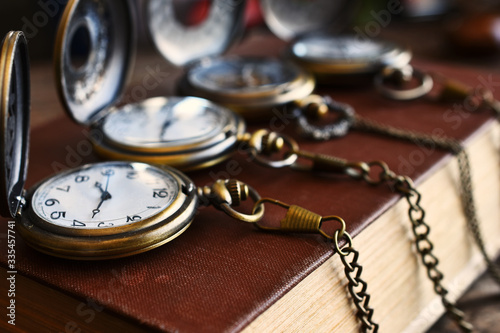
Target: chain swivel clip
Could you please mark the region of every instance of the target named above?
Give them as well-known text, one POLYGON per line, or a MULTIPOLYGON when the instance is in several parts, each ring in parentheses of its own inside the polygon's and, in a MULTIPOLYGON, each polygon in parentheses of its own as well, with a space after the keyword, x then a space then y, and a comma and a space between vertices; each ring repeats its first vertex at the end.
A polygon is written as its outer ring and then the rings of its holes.
POLYGON ((261 206, 250 214, 241 213, 233 208, 239 206, 241 202, 247 200, 249 197, 256 202, 260 200, 260 196, 256 190, 244 183, 233 179, 228 180, 218 180, 210 186, 205 186, 197 189, 201 204, 206 206, 213 205, 214 207, 223 211, 228 215, 234 218, 244 222, 254 223, 262 219, 264 212, 264 207, 261 206))

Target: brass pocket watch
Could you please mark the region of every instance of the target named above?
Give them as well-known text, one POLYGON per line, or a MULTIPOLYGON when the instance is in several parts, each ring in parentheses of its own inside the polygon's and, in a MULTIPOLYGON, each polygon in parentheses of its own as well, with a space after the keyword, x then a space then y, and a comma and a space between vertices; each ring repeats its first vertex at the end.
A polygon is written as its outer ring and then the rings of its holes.
POLYGON ((374 84, 378 91, 385 96, 393 99, 404 100, 416 99, 427 94, 433 88, 433 81, 430 76, 414 68, 409 64, 412 57, 410 50, 388 41, 376 39, 364 39, 355 35, 343 35, 309 34, 296 39, 289 47, 287 54, 293 61, 313 73, 319 82, 326 84, 345 85, 374 84))
POLYGON ((42 252, 61 257, 79 259, 102 259, 130 255, 156 247, 174 238, 189 226, 197 207, 197 195, 193 184, 186 176, 171 168, 160 168, 141 163, 125 162, 107 162, 87 165, 58 174, 43 181, 28 191, 23 189, 27 171, 30 103, 29 66, 26 40, 22 32, 10 32, 3 41, 0 62, 0 99, 2 135, 1 156, 4 173, 1 179, 2 200, 0 207, 2 215, 16 218, 18 231, 29 245, 42 252))
MULTIPOLYGON (((166 60, 175 65, 186 65, 186 73, 179 83, 179 90, 181 94, 188 96, 196 96, 204 98, 225 106, 238 113, 247 119, 256 119, 269 118, 271 109, 275 106, 283 105, 309 96, 315 87, 315 81, 311 74, 293 63, 269 58, 251 58, 231 56, 227 57, 219 56, 224 49, 220 48, 217 53, 205 54, 198 52, 198 57, 180 57, 180 49, 190 49, 192 44, 207 44, 201 36, 199 42, 187 37, 183 40, 173 38, 176 29, 171 29, 171 7, 169 3, 161 0, 148 0, 146 10, 146 20, 151 38, 158 51, 166 60), (181 62, 181 58, 186 60, 181 62)), ((218 1, 214 1, 212 5, 212 13, 217 7, 218 1)), ((209 16, 203 24, 210 24, 211 16, 209 16)), ((193 34, 197 29, 193 27, 193 34)))
MULTIPOLYGON (((68 4, 59 28, 56 49, 56 71, 61 99, 70 116, 79 123, 91 127, 91 140, 97 153, 105 158, 116 160, 133 160, 147 163, 164 164, 184 170, 191 170, 206 167, 224 160, 236 150, 239 143, 243 142, 264 140, 267 133, 259 132, 256 140, 245 132, 245 123, 241 117, 228 109, 201 98, 191 97, 158 97, 118 107, 114 106, 123 88, 132 57, 134 28, 131 23, 130 2, 114 2, 107 0, 92 1, 74 0, 68 4), (86 33, 89 40, 89 54, 81 61, 72 51, 73 44, 86 33)), ((306 74, 307 80, 302 80, 305 72, 297 66, 282 67, 279 61, 266 61, 261 65, 259 61, 255 63, 258 70, 275 81, 264 84, 257 78, 259 107, 271 100, 273 104, 282 99, 287 102, 296 98, 297 90, 302 95, 308 95, 314 86, 311 76, 306 74), (287 83, 290 79, 294 84, 287 83)), ((148 4, 152 23, 161 34, 152 35, 158 45, 171 45, 179 42, 171 32, 180 28, 171 28, 172 2, 150 0, 148 4)), ((184 48, 167 47, 162 53, 166 59, 181 64, 181 59, 190 60, 204 51, 192 46, 184 48)), ((196 45, 194 38, 200 38, 200 30, 216 31, 210 15, 207 25, 193 30, 186 30, 184 38, 186 45, 196 45)), ((207 79, 203 73, 194 79, 210 88, 220 81, 207 79)), ((227 42, 234 33, 229 29, 216 34, 219 39, 224 38, 227 42)), ((229 10, 225 1, 215 1, 211 7, 221 16, 218 5, 229 10)), ((335 125, 347 129, 349 114, 345 114, 335 125)), ((238 11, 233 7, 231 25, 235 30, 238 25, 238 11)), ((255 72, 252 64, 248 76, 253 77, 255 72)), ((229 75, 225 75, 230 85, 234 83, 229 75)), ((201 64, 217 60, 203 60, 201 64)), ((222 64, 223 72, 229 68, 222 64)), ((236 61, 234 65, 238 68, 240 63, 236 61)), ((294 144, 286 141, 290 147, 294 144)))
MULTIPOLYGON (((227 156, 232 150, 237 136, 244 132, 244 125, 240 117, 217 105, 201 99, 177 97, 163 97, 151 98, 135 104, 116 106, 123 91, 133 58, 136 28, 132 16, 132 2, 126 1, 95 0, 91 1, 73 0, 68 3, 58 30, 55 65, 59 94, 68 113, 75 121, 92 129, 91 139, 97 153, 107 158, 166 164, 191 169, 216 163, 227 156), (88 53, 77 50, 80 45, 88 46, 88 53)), ((173 54, 170 60, 179 65, 203 56, 221 52, 229 45, 241 23, 243 3, 230 5, 225 1, 216 0, 213 4, 209 17, 203 25, 190 29, 182 26, 175 20, 172 1, 150 1, 150 7, 160 11, 163 16, 158 28, 164 31, 159 42, 165 44, 173 54), (211 47, 206 47, 207 41, 211 47)))
MULTIPOLYGON (((278 230, 317 233, 334 240, 334 248, 338 251, 346 268, 361 267, 357 261, 358 252, 353 247, 351 237, 346 230, 346 224, 342 218, 335 216, 322 217, 297 206, 290 206, 269 198, 261 199, 258 193, 249 186, 234 180, 219 180, 209 187, 196 188, 192 181, 177 170, 167 167, 161 168, 144 163, 120 161, 89 164, 57 174, 42 181, 27 191, 23 189, 27 172, 30 102, 29 61, 26 38, 22 32, 10 32, 2 42, 0 58, 0 124, 2 131, 0 143, 3 174, 0 178, 0 215, 15 218, 16 231, 21 235, 27 244, 40 252, 62 258, 86 260, 108 259, 128 256, 153 249, 175 238, 189 227, 199 206, 212 204, 233 218, 265 228, 258 224, 264 213, 264 204, 275 204, 285 208, 287 213, 278 230), (255 202, 250 214, 242 213, 232 208, 249 197, 255 202), (331 237, 321 229, 324 221, 338 222, 340 226, 331 237), (341 248, 340 241, 346 241, 341 248)), ((354 285, 366 284, 358 273, 353 279, 346 270, 354 304, 366 310, 357 314, 363 325, 377 329, 378 325, 371 319, 374 310, 369 307, 366 290, 359 292, 354 289, 354 285)))
MULTIPOLYGON (((27 167, 30 101, 29 71, 27 42, 22 32, 10 32, 3 41, 0 56, 0 125, 3 129, 0 144, 2 151, 0 155, 4 173, 0 180, 0 190, 4 200, 0 201, 0 214, 16 218, 16 230, 30 246, 41 252, 63 258, 92 260, 124 257, 153 249, 177 237, 189 227, 199 206, 211 204, 228 215, 243 222, 249 222, 265 230, 278 230, 290 232, 315 233, 332 240, 334 248, 340 256, 349 282, 349 291, 357 308, 363 308, 357 314, 364 328, 378 330, 378 325, 372 320, 373 310, 369 306, 369 296, 366 291, 367 284, 360 277, 362 268, 357 261, 358 253, 354 248, 344 220, 337 216, 320 216, 297 206, 291 206, 270 198, 261 198, 257 192, 247 185, 235 180, 219 180, 211 186, 197 188, 190 179, 180 172, 170 167, 159 167, 139 162, 116 161, 89 164, 60 173, 41 181, 31 189, 24 190, 27 167), (280 222, 280 226, 271 228, 259 223, 264 214, 264 204, 274 204, 286 209, 286 215, 280 222), (255 202, 250 214, 242 213, 232 208, 248 198, 255 202), (329 220, 341 225, 332 235, 323 230, 323 224, 329 220), (360 268, 353 278, 353 267, 360 268), (365 287, 361 290, 355 288, 361 284, 365 287), (340 241, 345 241, 344 246, 340 246, 340 241)), ((329 157, 316 156, 306 153, 294 152, 295 157, 311 157, 317 165, 335 173, 342 173, 374 183, 385 181, 392 182, 405 193, 409 202, 414 193, 418 194, 415 207, 424 214, 418 203, 420 196, 407 177, 397 176, 380 163, 352 163, 329 157), (370 178, 370 168, 376 164, 382 166, 385 173, 380 175, 380 180, 370 178)), ((443 290, 440 283, 442 276, 434 280, 436 289, 443 290)), ((425 223, 419 220, 413 229, 416 234, 418 226, 425 223)), ((451 310, 456 310, 453 304, 448 302, 451 310)), ((422 236, 425 241, 429 227, 422 236)), ((422 255, 429 255, 430 251, 426 249, 422 255)))
POLYGON ((372 39, 360 34, 349 34, 345 33, 349 17, 349 11, 338 9, 345 5, 351 11, 356 10, 357 2, 352 2, 348 5, 343 2, 336 2, 329 6, 337 6, 327 16, 324 14, 317 17, 307 15, 308 10, 322 11, 317 1, 307 2, 292 6, 286 6, 287 1, 279 0, 261 0, 264 17, 267 25, 273 33, 283 39, 291 41, 286 52, 286 57, 313 74, 319 83, 347 86, 373 84, 384 95, 391 98, 404 100, 417 98, 429 92, 432 87, 432 78, 409 65, 412 56, 411 51, 407 48, 388 41, 377 39, 372 39), (294 24, 294 20, 298 22, 308 22, 303 24, 294 24))
POLYGON ((150 250, 174 239, 189 227, 200 205, 213 205, 235 219, 256 224, 263 216, 265 203, 277 204, 290 209, 294 212, 282 221, 283 230, 302 232, 316 232, 330 239, 334 238, 321 230, 322 221, 334 220, 342 225, 335 235, 335 246, 340 249, 339 242, 342 238, 351 247, 352 240, 345 229, 345 222, 337 216, 327 217, 304 214, 304 209, 283 204, 268 198, 261 199, 258 193, 251 187, 236 180, 219 180, 210 186, 198 187, 184 174, 170 167, 160 167, 140 162, 114 161, 88 164, 59 173, 41 181, 29 190, 23 189, 27 172, 30 102, 29 63, 26 38, 22 32, 10 32, 3 41, 0 58, 0 124, 3 130, 1 137, 1 160, 4 172, 0 182, 3 199, 0 203, 0 215, 15 218, 17 230, 27 244, 41 252, 62 258, 91 260, 123 257, 150 250), (248 198, 255 202, 251 213, 243 213, 232 208, 248 198), (300 224, 297 230, 297 218, 308 225, 300 224))

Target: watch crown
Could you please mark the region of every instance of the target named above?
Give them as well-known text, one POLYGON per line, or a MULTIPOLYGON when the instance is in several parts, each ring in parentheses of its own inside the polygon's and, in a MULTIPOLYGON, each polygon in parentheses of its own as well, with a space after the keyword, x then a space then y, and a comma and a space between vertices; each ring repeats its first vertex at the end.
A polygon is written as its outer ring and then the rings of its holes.
POLYGON ((270 132, 262 137, 262 152, 265 154, 269 154, 269 155, 273 153, 278 152, 283 148, 284 142, 283 138, 274 132, 270 132))
POLYGON ((232 204, 233 206, 237 206, 243 201, 247 199, 249 194, 249 190, 247 185, 237 180, 232 179, 227 181, 226 186, 230 194, 232 200, 232 204))

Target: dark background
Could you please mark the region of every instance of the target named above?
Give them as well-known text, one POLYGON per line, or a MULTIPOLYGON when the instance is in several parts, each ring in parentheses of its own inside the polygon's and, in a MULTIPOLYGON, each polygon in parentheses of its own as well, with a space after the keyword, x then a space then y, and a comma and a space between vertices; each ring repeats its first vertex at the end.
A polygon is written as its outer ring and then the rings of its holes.
MULTIPOLYGON (((32 61, 51 60, 55 33, 59 19, 68 0, 23 0, 7 1, 0 1, 0 35, 4 36, 9 30, 23 30, 27 35, 30 45, 30 53, 32 61)), ((468 14, 479 12, 491 12, 500 8, 499 2, 494 0, 467 1, 462 0, 368 0, 358 1, 359 6, 351 26, 362 25, 366 22, 373 21, 372 11, 376 12, 387 7, 387 3, 393 1, 399 1, 404 9, 403 13, 394 17, 394 21, 418 22, 423 20, 427 21, 444 22, 451 16, 463 13, 468 14)), ((141 31, 138 42, 149 46, 149 41, 145 37, 143 25, 140 20, 141 14, 141 8, 146 0, 134 0, 136 15, 139 19, 139 27, 141 31)), ((178 14, 182 13, 185 7, 194 2, 208 0, 174 0, 178 14)), ((252 27, 260 29, 266 29, 261 22, 253 22, 252 27)), ((385 30, 392 30, 390 25, 385 28, 385 30)))

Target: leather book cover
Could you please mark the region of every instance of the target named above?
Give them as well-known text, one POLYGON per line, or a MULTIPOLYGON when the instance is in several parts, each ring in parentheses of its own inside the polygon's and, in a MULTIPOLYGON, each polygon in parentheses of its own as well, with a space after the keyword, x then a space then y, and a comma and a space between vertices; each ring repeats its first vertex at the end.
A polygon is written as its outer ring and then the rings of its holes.
MULTIPOLYGON (((201 207, 191 227, 176 239, 154 250, 127 258, 94 262, 73 261, 50 257, 29 248, 19 236, 16 240, 16 269, 19 274, 81 300, 83 305, 75 308, 74 322, 90 319, 88 310, 102 308, 150 329, 171 332, 236 332, 243 328, 333 254, 332 244, 315 235, 284 234, 259 231, 251 225, 234 220, 212 207, 201 207)), ((212 168, 188 174, 199 187, 208 184, 219 178, 236 178, 250 184, 264 197, 272 197, 291 204, 296 204, 322 215, 338 215, 345 219, 349 233, 355 236, 401 198, 386 185, 373 186, 338 175, 324 176, 287 169, 270 169, 258 165, 242 152, 236 152, 230 159, 212 168)), ((379 95, 374 89, 352 90, 322 87, 318 91, 353 106, 358 113, 386 124, 428 133, 439 133, 465 141, 493 119, 491 111, 467 112, 467 106, 460 103, 440 104, 424 99, 408 102, 390 101, 379 95)), ((298 141, 302 149, 357 161, 383 160, 396 172, 409 175, 418 183, 449 158, 449 154, 432 147, 421 146, 368 133, 353 131, 345 137, 324 142, 298 141)), ((87 139, 89 130, 75 124, 66 116, 32 130, 27 188, 57 171, 97 160, 87 139)), ((421 62, 416 62, 421 69, 435 71, 464 82, 473 87, 497 88, 500 78, 490 74, 421 62)), ((0 225, 1 265, 7 268, 7 219, 2 219, 0 225)), ((293 134, 292 121, 283 113, 272 124, 293 134)), ((276 223, 285 215, 283 210, 271 209, 264 215, 267 223, 276 223)), ((251 130, 271 124, 253 124, 251 130)))

